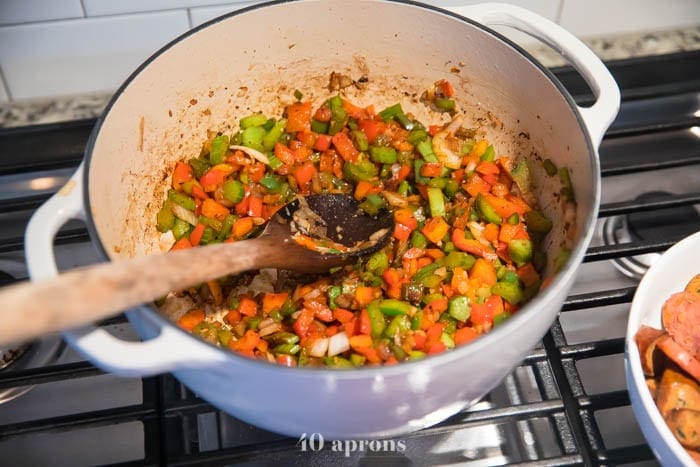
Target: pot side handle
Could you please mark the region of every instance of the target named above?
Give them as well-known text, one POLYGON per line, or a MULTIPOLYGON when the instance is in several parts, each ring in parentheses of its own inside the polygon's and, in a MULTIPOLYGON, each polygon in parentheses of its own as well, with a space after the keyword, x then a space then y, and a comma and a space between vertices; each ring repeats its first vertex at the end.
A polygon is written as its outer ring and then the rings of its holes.
POLYGON ((509 4, 495 3, 485 3, 459 7, 450 7, 446 9, 488 26, 507 26, 525 33, 548 45, 569 60, 590 86, 595 96, 596 102, 590 107, 577 107, 595 147, 599 145, 605 133, 617 114, 620 106, 620 91, 612 75, 599 58, 582 42, 572 34, 557 24, 526 9, 509 4))
MULTIPOLYGON (((222 353, 190 339, 183 339, 179 330, 172 327, 163 327, 157 336, 144 342, 135 342, 125 341, 113 336, 103 329, 95 326, 87 326, 62 333, 65 340, 84 357, 103 370, 123 376, 146 376, 170 371, 185 366, 195 366, 200 368, 223 359, 222 353)), ((32 280, 39 280, 49 278, 58 274, 53 247, 53 240, 59 229, 68 221, 72 219, 85 220, 85 209, 83 204, 82 181, 84 169, 82 163, 65 186, 40 207, 31 218, 25 233, 25 252, 29 273, 32 280)))

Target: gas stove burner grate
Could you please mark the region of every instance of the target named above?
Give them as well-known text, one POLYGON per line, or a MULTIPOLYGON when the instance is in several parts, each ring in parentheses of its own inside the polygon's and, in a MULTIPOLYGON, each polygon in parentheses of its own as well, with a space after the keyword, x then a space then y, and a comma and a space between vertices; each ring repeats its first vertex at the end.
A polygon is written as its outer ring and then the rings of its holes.
MULTIPOLYGON (((76 355, 34 368, 12 367, 0 372, 0 392, 37 385, 35 390, 0 408, 0 458, 8 465, 108 464, 131 465, 304 465, 349 464, 442 465, 446 464, 611 465, 652 461, 654 456, 634 421, 624 380, 624 329, 611 329, 605 317, 614 312, 624 321, 636 284, 616 271, 608 260, 661 252, 672 245, 683 232, 674 226, 659 237, 647 236, 635 213, 653 212, 652 221, 665 208, 700 206, 700 51, 607 63, 622 90, 622 109, 600 148, 604 200, 622 176, 632 178, 632 192, 601 205, 600 216, 619 243, 591 245, 585 256, 583 268, 604 275, 576 281, 573 294, 566 299, 560 315, 542 341, 498 388, 472 409, 464 411, 437 425, 402 438, 407 448, 401 453, 354 452, 350 457, 332 450, 330 441, 323 450, 302 452, 298 440, 260 430, 225 414, 197 397, 170 375, 142 378, 120 378, 104 373, 76 355), (672 179, 665 187, 655 187, 639 180, 664 178, 661 169, 682 171, 687 182, 682 190, 672 179), (656 190, 677 193, 661 200, 634 199, 641 191, 656 190), (593 333, 582 335, 570 325, 576 317, 593 333), (623 237, 619 224, 632 218, 629 237, 623 237), (594 372, 583 371, 595 361, 594 372), (606 325, 591 327, 596 319, 606 325)), ((48 175, 66 180, 79 161, 95 120, 0 130, 0 256, 22 257, 24 228, 31 214, 50 193, 29 191, 23 195, 3 190, 3 177, 14 177, 15 182, 48 175)), ((57 233, 56 242, 69 258, 77 257, 69 247, 91 247, 85 227, 73 222, 57 233)), ((579 104, 591 103, 592 95, 584 81, 570 67, 553 70, 579 104)), ((105 331, 125 335, 129 327, 124 315, 99 323, 105 331)))
MULTIPOLYGON (((603 222, 603 240, 606 246, 615 246, 640 242, 661 242, 671 239, 678 240, 694 233, 700 229, 700 215, 694 207, 689 205, 683 205, 661 209, 640 211, 609 217, 603 222)), ((611 260, 615 267, 625 275, 636 280, 640 280, 646 272, 660 256, 660 253, 654 252, 638 255, 618 257, 611 260)), ((662 191, 645 192, 634 199, 640 203, 673 200, 676 195, 662 191)))

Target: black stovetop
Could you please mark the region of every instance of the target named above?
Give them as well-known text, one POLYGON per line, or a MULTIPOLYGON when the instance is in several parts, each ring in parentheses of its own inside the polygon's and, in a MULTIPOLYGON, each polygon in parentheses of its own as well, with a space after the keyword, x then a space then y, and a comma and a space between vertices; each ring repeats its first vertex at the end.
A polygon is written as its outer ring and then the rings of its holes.
MULTIPOLYGON (((166 464, 265 464, 324 465, 328 463, 423 465, 461 463, 480 458, 479 466, 506 463, 530 463, 534 465, 619 464, 654 460, 635 423, 625 428, 633 434, 622 442, 602 425, 609 413, 630 413, 628 392, 622 387, 593 392, 582 370, 587 361, 615 357, 619 364, 624 348, 624 335, 601 335, 581 341, 572 338, 563 323, 577 312, 602 313, 615 307, 625 312, 635 292, 635 281, 619 287, 605 285, 569 296, 558 319, 538 347, 531 352, 514 374, 475 407, 456 415, 436 426, 403 438, 407 449, 398 455, 357 453, 347 457, 328 448, 320 452, 302 452, 297 440, 255 429, 222 413, 186 389, 170 375, 119 381, 137 394, 136 400, 111 396, 100 406, 80 407, 67 400, 70 383, 79 381, 88 392, 100 391, 117 381, 74 355, 38 368, 0 370, 0 389, 37 384, 33 392, 0 406, 0 460, 39 462, 41 446, 49 440, 66 446, 70 454, 55 454, 55 464, 87 463, 166 464), (48 414, 23 406, 33 393, 47 394, 55 411, 48 414), (116 426, 129 427, 136 450, 119 447, 126 440, 108 434, 116 426), (96 450, 94 445, 108 439, 112 449, 96 450)), ((632 180, 650 172, 677 169, 697 173, 697 186, 661 199, 637 199, 633 196, 611 202, 604 201, 600 214, 602 220, 642 212, 666 212, 667 208, 687 209, 700 204, 700 51, 618 61, 607 63, 621 87, 623 100, 620 113, 600 147, 603 180, 623 177, 632 180)), ((81 160, 83 149, 95 120, 78 121, 0 130, 0 268, 14 277, 3 277, 1 284, 27 278, 23 266, 23 231, 32 212, 62 185, 81 160), (31 185, 38 178, 45 183, 31 185)), ((592 245, 583 261, 597 264, 644 253, 661 252, 676 242, 686 230, 679 228, 667 230, 663 237, 636 239, 617 245, 592 245)), ((574 71, 566 67, 553 70, 580 104, 592 100, 588 87, 574 71)), ((87 245, 89 235, 80 223, 70 223, 57 234, 56 244, 67 246, 87 245)), ((126 319, 119 317, 100 324, 113 329, 128 329, 126 319)), ((609 371, 623 371, 617 363, 609 371)))

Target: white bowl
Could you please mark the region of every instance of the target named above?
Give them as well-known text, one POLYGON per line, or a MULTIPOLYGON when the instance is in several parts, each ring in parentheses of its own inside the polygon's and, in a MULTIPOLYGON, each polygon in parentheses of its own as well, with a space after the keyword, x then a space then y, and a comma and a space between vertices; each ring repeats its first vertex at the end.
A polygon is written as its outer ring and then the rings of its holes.
POLYGON ((700 272, 700 231, 684 239, 665 252, 644 276, 638 287, 633 300, 628 321, 625 346, 625 368, 632 408, 644 435, 652 450, 662 465, 695 465, 694 461, 674 436, 658 410, 647 386, 641 365, 640 356, 634 337, 640 326, 644 324, 658 329, 662 329, 661 314, 662 306, 672 294, 683 290, 691 278, 700 272))

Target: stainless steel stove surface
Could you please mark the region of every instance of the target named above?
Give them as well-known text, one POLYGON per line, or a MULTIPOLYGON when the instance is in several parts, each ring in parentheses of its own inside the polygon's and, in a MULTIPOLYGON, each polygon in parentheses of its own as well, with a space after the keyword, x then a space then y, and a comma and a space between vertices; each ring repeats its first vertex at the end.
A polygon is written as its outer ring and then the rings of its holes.
MULTIPOLYGON (((34 343, 0 376, 0 463, 8 465, 182 464, 315 465, 338 464, 383 465, 495 465, 517 463, 547 465, 656 464, 632 415, 624 377, 623 356, 627 313, 642 267, 688 232, 700 230, 700 52, 691 52, 608 63, 623 91, 622 111, 602 143, 603 201, 597 233, 562 313, 542 342, 506 380, 477 405, 436 426, 395 440, 404 448, 376 453, 365 445, 347 445, 348 452, 338 452, 328 440, 318 453, 295 440, 257 429, 220 412, 167 375, 141 379, 127 379, 104 374, 53 338, 34 343)), ((3 285, 26 277, 22 235, 31 212, 63 183, 82 158, 83 149, 94 120, 0 130, 0 268, 3 285)), ((82 225, 71 222, 57 236, 59 266, 67 268, 96 261, 97 256, 82 225)), ((553 70, 580 103, 590 101, 589 89, 570 68, 553 70)), ((126 319, 120 317, 103 322, 102 326, 126 338, 135 338, 126 319)))

